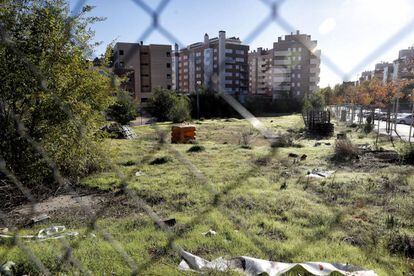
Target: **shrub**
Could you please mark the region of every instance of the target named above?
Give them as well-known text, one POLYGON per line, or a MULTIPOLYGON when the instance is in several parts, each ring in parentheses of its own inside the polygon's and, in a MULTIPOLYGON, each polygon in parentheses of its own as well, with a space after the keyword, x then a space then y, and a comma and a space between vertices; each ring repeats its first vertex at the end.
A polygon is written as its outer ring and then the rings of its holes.
POLYGON ((401 149, 401 153, 400 153, 402 161, 406 164, 414 165, 414 147, 411 146, 411 145, 407 145, 401 149))
POLYGON ((391 237, 389 239, 387 245, 389 251, 394 254, 402 254, 407 257, 410 258, 414 258, 414 237, 409 236, 405 234, 395 233, 393 233, 391 237))
POLYGON ((120 91, 117 96, 116 102, 108 108, 107 115, 113 120, 123 125, 127 124, 137 116, 136 108, 136 104, 134 103, 133 99, 129 94, 129 93, 124 91, 120 91))
POLYGON ((239 139, 239 145, 241 145, 241 147, 247 149, 251 149, 252 147, 252 142, 254 133, 252 129, 248 130, 246 130, 242 131, 241 135, 239 139))
POLYGON ((0 46, 0 81, 2 90, 0 94, 0 152, 9 169, 29 189, 36 188, 36 193, 45 196, 42 183, 48 186, 46 192, 56 191, 53 167, 60 171, 61 176, 75 183, 79 178, 97 169, 102 168, 105 161, 102 154, 100 142, 103 134, 99 129, 104 121, 102 112, 107 109, 111 99, 110 95, 113 90, 111 78, 100 72, 104 71, 109 74, 107 69, 93 70, 87 58, 93 50, 90 46, 93 39, 89 27, 98 19, 86 18, 90 8, 86 8, 78 17, 71 16, 64 1, 2 1, 2 29, 7 31, 7 37, 13 43, 13 47, 0 46), (64 34, 68 34, 68 22, 70 22, 71 39, 63 39, 64 34), (25 125, 19 130, 16 118, 25 125), (31 142, 35 142, 39 148, 35 149, 31 142), (28 70, 28 63, 32 67, 37 70, 28 70))
POLYGON ((163 156, 165 157, 158 157, 151 161, 150 164, 151 165, 159 165, 167 163, 171 161, 171 158, 167 157, 163 156))
POLYGON ((356 159, 358 158, 358 151, 357 147, 353 145, 351 141, 348 139, 339 139, 335 141, 334 150, 334 159, 340 161, 344 161, 356 159))
POLYGON ((190 104, 189 99, 185 96, 179 95, 174 91, 163 89, 156 89, 151 97, 148 102, 146 109, 151 115, 155 117, 160 121, 166 121, 170 120, 176 123, 180 123, 186 120, 191 119, 190 112, 190 104))
POLYGON ((195 145, 191 147, 187 150, 188 153, 199 152, 205 151, 205 147, 200 145, 195 145))
POLYGON ((372 132, 374 128, 374 125, 370 123, 365 123, 363 127, 363 129, 364 133, 368 134, 372 132))
MULTIPOLYGON (((277 137, 272 141, 271 146, 272 148, 283 147, 290 147, 294 146, 292 134, 288 133, 283 133, 285 134, 279 133, 278 133, 277 137)), ((301 147, 299 144, 298 147, 301 147)))
POLYGON ((175 123, 181 123, 183 122, 191 119, 190 110, 189 100, 188 98, 183 96, 180 96, 174 99, 174 103, 170 110, 169 111, 168 116, 169 120, 173 121, 175 123))

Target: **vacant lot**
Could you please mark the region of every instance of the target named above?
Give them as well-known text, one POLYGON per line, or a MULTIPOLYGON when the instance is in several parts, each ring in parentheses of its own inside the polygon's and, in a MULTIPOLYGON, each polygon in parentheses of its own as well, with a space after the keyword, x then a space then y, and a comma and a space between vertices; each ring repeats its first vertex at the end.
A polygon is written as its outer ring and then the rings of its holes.
MULTIPOLYGON (((282 147, 273 148, 246 120, 228 119, 196 121, 198 145, 170 145, 169 137, 170 124, 134 127, 138 140, 106 140, 108 160, 115 165, 103 172, 80 181, 82 186, 92 188, 96 195, 87 208, 100 214, 93 231, 88 226, 88 217, 76 206, 57 207, 50 212, 51 220, 24 230, 18 234, 26 234, 51 225, 64 225, 71 231, 79 231, 79 236, 67 239, 75 259, 93 274, 124 275, 131 272, 130 266, 98 228, 109 232, 138 266, 138 271, 143 274, 166 275, 182 274, 177 268, 180 258, 171 245, 175 244, 192 253, 208 259, 220 257, 249 256, 277 261, 294 262, 317 261, 348 263, 373 270, 380 275, 409 275, 414 273, 413 251, 414 245, 414 168, 366 154, 353 161, 333 161, 335 138, 320 140, 305 137, 300 131, 304 124, 299 115, 260 118, 264 125, 276 133, 288 134, 293 141, 282 147), (168 233, 158 228, 143 209, 121 191, 121 185, 127 185, 163 219, 175 218, 176 223, 168 233), (334 172, 329 178, 310 178, 306 175, 316 169, 334 172), (208 236, 201 235, 210 229, 216 231, 218 235, 208 236)), ((37 267, 21 247, 30 248, 37 257, 53 274, 60 271, 76 274, 79 268, 63 261, 65 244, 59 240, 22 242, 16 247, 13 242, 1 240, 0 261, 13 260, 20 271, 36 273, 37 267)), ((347 134, 354 144, 373 144, 373 137, 364 135, 354 129, 349 129, 347 134)), ((379 147, 390 150, 393 146, 384 138, 380 138, 379 147)), ((336 126, 345 132, 345 126, 336 126)))

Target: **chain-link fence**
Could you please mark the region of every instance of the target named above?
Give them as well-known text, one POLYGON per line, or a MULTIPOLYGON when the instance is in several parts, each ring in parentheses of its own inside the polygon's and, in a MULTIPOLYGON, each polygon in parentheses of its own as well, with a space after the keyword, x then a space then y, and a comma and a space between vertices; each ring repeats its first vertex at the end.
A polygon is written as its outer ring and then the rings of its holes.
MULTIPOLYGON (((245 179, 250 175, 255 174, 258 168, 254 166, 240 175, 239 179, 234 180, 232 184, 218 190, 205 174, 200 170, 184 155, 168 142, 154 149, 152 156, 162 148, 166 149, 170 152, 184 165, 193 176, 199 187, 209 192, 214 199, 202 212, 192 220, 186 223, 187 226, 193 226, 203 221, 205 215, 222 204, 222 196, 245 184, 245 179)), ((120 180, 123 192, 127 195, 137 210, 142 210, 164 231, 168 234, 170 247, 180 255, 184 250, 174 242, 183 235, 174 232, 170 228, 144 199, 137 195, 136 191, 129 186, 130 178, 123 173, 116 164, 109 164, 117 173, 117 178, 120 180)), ((88 216, 88 230, 86 234, 93 231, 102 235, 109 244, 114 248, 129 267, 133 275, 138 274, 153 263, 137 263, 136 259, 125 249, 125 245, 116 240, 112 234, 104 227, 99 226, 100 212, 93 211, 80 200, 79 205, 88 216)), ((347 80, 362 68, 376 59, 393 45, 399 42, 413 27, 414 21, 411 21, 398 32, 394 34, 362 61, 358 62, 352 70, 346 73, 335 63, 334 58, 322 55, 322 62, 343 80, 347 80)), ((131 0, 152 18, 152 22, 143 33, 137 35, 137 41, 145 41, 153 32, 157 31, 173 44, 178 43, 181 47, 185 47, 173 33, 160 23, 165 9, 174 4, 174 0, 164 0, 153 10, 144 0, 131 0)), ((243 41, 248 44, 255 40, 270 24, 275 23, 288 33, 297 29, 280 12, 280 6, 289 5, 288 1, 282 1, 260 0, 269 8, 269 13, 249 34, 243 41)), ((20 138, 26 140, 48 165, 53 174, 54 180, 73 194, 78 194, 69 180, 63 177, 56 165, 39 143, 29 136, 25 126, 17 114, 12 114, 17 126, 20 138)), ((242 105, 230 95, 220 92, 221 97, 256 129, 272 144, 278 139, 278 135, 267 128, 242 105)), ((60 262, 65 263, 84 274, 92 274, 92 272, 71 253, 82 244, 84 238, 79 237, 75 243, 70 243, 66 237, 59 239, 64 252, 60 254, 60 262)), ((221 208, 221 214, 241 228, 244 235, 265 252, 269 251, 265 244, 257 238, 256 233, 251 232, 245 220, 242 216, 227 208, 221 208)), ((360 122, 370 114, 371 109, 362 107, 350 106, 333 107, 333 111, 340 120, 348 122, 360 122)), ((41 273, 46 275, 50 274, 48 267, 40 259, 22 240, 20 232, 17 228, 11 235, 14 236, 13 241, 9 246, 18 248, 27 254, 28 258, 36 265, 41 273)), ((13 185, 18 188, 32 205, 32 214, 35 215, 35 207, 38 202, 31 193, 8 168, 2 156, 0 156, 0 170, 13 185)), ((14 42, 9 39, 7 35, 8 30, 1 28, 1 43, 12 50, 14 42)), ((411 113, 412 109, 411 105, 400 105, 392 107, 393 112, 388 114, 394 115, 401 112, 411 113)), ((379 125, 379 130, 385 129, 385 133, 390 133, 392 129, 401 136, 401 132, 398 126, 386 126, 379 125)), ((71 14, 77 15, 88 1, 83 0, 77 2, 71 14)), ((41 72, 27 60, 27 68, 35 74, 41 77, 41 72)), ((268 157, 275 156, 277 151, 274 147, 269 147, 268 157)), ((60 110, 68 116, 72 116, 71 112, 62 105, 60 110)), ((382 111, 377 110, 375 121, 381 122, 382 111)), ((156 133, 163 132, 155 123, 153 128, 156 133)), ((17 55, 25 60, 24 54, 15 50, 17 55)), ((42 82, 44 90, 54 89, 47 87, 46 82, 42 82)), ((402 122, 400 117, 397 122, 412 124, 408 121, 402 122)), ((7 108, 3 103, 1 108, 7 108)), ((7 220, 3 224, 8 225, 7 220)))

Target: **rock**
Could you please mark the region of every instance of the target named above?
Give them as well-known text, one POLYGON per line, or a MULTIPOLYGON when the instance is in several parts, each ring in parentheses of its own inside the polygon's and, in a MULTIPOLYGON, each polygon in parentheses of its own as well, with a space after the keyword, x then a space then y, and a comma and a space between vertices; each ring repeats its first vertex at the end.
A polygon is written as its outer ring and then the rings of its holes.
POLYGON ((321 143, 320 142, 316 142, 314 145, 314 147, 322 146, 321 145, 321 143))
POLYGON ((303 154, 300 159, 301 161, 305 161, 307 159, 307 155, 305 154, 303 154))

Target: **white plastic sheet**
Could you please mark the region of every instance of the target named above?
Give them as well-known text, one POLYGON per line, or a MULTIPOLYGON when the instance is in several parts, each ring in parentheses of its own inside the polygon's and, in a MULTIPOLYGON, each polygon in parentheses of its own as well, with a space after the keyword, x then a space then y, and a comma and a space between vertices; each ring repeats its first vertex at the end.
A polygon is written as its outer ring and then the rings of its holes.
POLYGON ((62 238, 66 236, 77 236, 79 232, 66 232, 66 227, 64 226, 52 226, 44 229, 42 229, 36 234, 38 235, 16 235, 18 236, 4 234, 0 234, 0 238, 15 238, 28 239, 39 240, 41 241, 53 239, 58 239, 62 238))
POLYGON ((219 258, 210 262, 202 258, 182 250, 181 255, 182 259, 183 259, 179 265, 179 269, 184 270, 193 270, 197 271, 208 270, 215 270, 219 271, 236 270, 245 274, 246 275, 260 275, 261 273, 265 273, 271 276, 281 275, 299 267, 314 275, 322 276, 329 275, 334 272, 344 275, 363 276, 376 276, 377 274, 371 270, 366 270, 350 265, 332 263, 318 262, 294 263, 289 263, 275 262, 243 256, 234 258, 230 260, 219 258))

